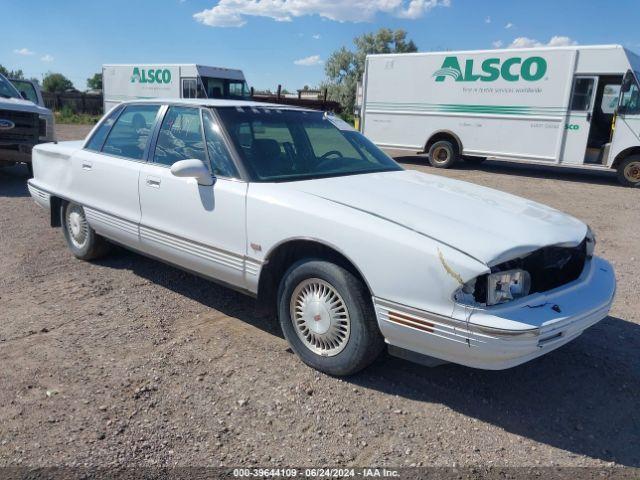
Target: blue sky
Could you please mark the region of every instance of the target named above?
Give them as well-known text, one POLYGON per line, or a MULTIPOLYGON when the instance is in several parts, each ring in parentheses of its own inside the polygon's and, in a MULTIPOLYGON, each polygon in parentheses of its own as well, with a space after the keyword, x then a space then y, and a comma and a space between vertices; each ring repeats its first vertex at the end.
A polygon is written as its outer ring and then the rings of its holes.
POLYGON ((351 43, 354 36, 384 27, 405 29, 421 50, 487 49, 497 46, 545 44, 579 44, 620 43, 640 53, 640 10, 637 0, 565 0, 236 0, 110 0, 99 2, 75 0, 0 0, 0 64, 12 69, 20 68, 28 75, 40 78, 47 70, 63 73, 81 90, 86 88, 86 78, 100 70, 103 63, 188 63, 241 68, 251 86, 275 89, 278 83, 291 90, 307 85, 316 86, 324 77, 323 63, 333 50, 351 43))

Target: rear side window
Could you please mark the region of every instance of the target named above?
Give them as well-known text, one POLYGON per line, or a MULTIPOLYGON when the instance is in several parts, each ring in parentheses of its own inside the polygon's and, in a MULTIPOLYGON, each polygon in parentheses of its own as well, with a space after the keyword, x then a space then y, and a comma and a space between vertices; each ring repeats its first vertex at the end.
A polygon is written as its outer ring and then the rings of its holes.
POLYGON ((178 161, 188 159, 198 159, 206 162, 205 148, 202 135, 200 112, 198 108, 171 106, 165 116, 157 139, 153 162, 168 166, 178 161))
POLYGON ((131 105, 126 107, 111 129, 102 149, 104 153, 115 155, 135 160, 142 160, 151 131, 154 125, 159 106, 155 105, 131 105))
POLYGON ((122 109, 120 108, 114 108, 108 115, 108 117, 103 121, 87 143, 85 147, 86 149, 95 151, 99 152, 101 150, 105 140, 118 115, 122 109))

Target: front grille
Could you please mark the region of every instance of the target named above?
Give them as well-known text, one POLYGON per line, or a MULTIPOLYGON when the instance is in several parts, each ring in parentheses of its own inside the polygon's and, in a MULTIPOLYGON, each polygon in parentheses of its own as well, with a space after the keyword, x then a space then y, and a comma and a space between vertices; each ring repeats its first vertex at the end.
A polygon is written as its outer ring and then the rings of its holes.
POLYGON ((47 123, 46 119, 42 118, 39 118, 39 136, 41 137, 45 137, 47 134, 47 123))
POLYGON ((4 143, 13 142, 36 144, 38 139, 40 130, 39 119, 39 115, 35 113, 6 110, 0 110, 0 119, 9 120, 15 124, 14 128, 7 130, 0 130, 0 142, 4 143))
MULTIPOLYGON (((495 273, 515 269, 521 269, 529 272, 531 276, 531 287, 530 294, 548 291, 567 284, 579 278, 584 268, 587 256, 586 237, 577 247, 559 247, 555 246, 545 247, 535 251, 525 257, 512 260, 491 268, 491 273, 495 273)), ((487 274, 478 278, 473 296, 478 302, 485 303, 487 298, 487 274)))

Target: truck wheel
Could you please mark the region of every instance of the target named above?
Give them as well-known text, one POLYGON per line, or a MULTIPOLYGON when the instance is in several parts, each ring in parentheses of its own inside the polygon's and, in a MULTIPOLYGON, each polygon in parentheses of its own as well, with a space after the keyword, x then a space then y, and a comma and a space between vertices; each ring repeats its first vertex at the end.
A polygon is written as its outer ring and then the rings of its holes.
POLYGON ((640 155, 633 155, 623 160, 618 166, 617 173, 619 182, 623 185, 630 187, 640 187, 640 155))
POLYGON ((89 225, 82 206, 69 202, 61 206, 61 223, 64 235, 69 248, 76 257, 83 260, 93 260, 104 256, 108 251, 110 246, 106 240, 95 233, 95 232, 89 225))
POLYGON ((433 143, 429 150, 429 161, 432 166, 438 168, 448 168, 454 165, 459 160, 459 154, 456 147, 450 141, 444 140, 433 143))
POLYGON ((351 375, 365 368, 375 360, 384 347, 384 340, 378 328, 376 317, 369 293, 361 281, 348 271, 338 265, 325 261, 313 259, 305 259, 294 264, 286 273, 281 281, 278 293, 278 316, 284 334, 292 349, 306 365, 330 375, 342 376, 351 375))

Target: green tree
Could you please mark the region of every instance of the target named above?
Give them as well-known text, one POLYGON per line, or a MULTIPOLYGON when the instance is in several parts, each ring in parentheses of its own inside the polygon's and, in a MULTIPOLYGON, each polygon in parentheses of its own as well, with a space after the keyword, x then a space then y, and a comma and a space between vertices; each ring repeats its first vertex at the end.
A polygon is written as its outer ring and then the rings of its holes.
POLYGON ((24 79, 24 74, 22 70, 20 69, 13 71, 15 70, 9 70, 2 65, 0 65, 0 74, 8 78, 20 79, 24 79))
POLYGON ((55 93, 61 93, 70 90, 74 89, 73 83, 63 75, 59 73, 48 72, 44 77, 42 84, 44 91, 55 93))
POLYGON ((400 29, 396 30, 382 28, 376 32, 364 34, 354 39, 355 52, 344 46, 330 55, 325 65, 325 73, 328 80, 321 86, 328 89, 328 99, 339 101, 348 116, 354 111, 357 84, 362 78, 364 71, 365 59, 368 54, 417 52, 417 48, 413 40, 407 40, 405 31, 400 29))
POLYGON ((103 78, 102 73, 95 73, 92 77, 87 79, 87 87, 92 90, 102 90, 103 88, 103 78))

